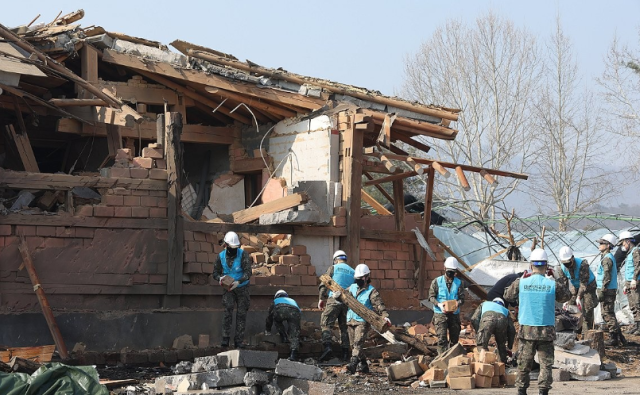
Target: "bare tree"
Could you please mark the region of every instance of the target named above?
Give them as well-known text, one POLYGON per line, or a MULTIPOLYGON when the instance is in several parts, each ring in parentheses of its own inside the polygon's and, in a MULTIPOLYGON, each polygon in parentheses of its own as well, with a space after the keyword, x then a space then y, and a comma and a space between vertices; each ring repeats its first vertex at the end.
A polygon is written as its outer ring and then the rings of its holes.
MULTIPOLYGON (((503 169, 518 172, 525 172, 531 163, 532 123, 533 104, 540 72, 540 65, 536 40, 530 33, 517 28, 510 22, 490 13, 477 19, 473 26, 456 20, 449 21, 435 31, 432 37, 423 43, 419 51, 405 60, 405 80, 402 92, 407 96, 423 103, 432 103, 462 109, 462 114, 456 125, 460 132, 454 142, 429 141, 439 159, 478 166, 503 169)), ((438 180, 436 193, 437 197, 448 200, 455 199, 459 209, 478 219, 494 217, 493 207, 515 191, 519 181, 511 178, 501 178, 498 186, 491 186, 477 174, 467 174, 471 190, 466 193, 456 182, 454 177, 438 180)))
POLYGON ((591 92, 581 86, 578 67, 569 38, 564 35, 559 18, 556 23, 556 30, 546 45, 546 55, 543 80, 535 114, 536 154, 532 169, 533 176, 527 185, 531 199, 541 212, 554 212, 560 215, 559 230, 564 231, 570 216, 593 207, 610 194, 611 178, 602 167, 599 160, 609 153, 602 151, 602 127, 601 112, 596 106, 591 92))

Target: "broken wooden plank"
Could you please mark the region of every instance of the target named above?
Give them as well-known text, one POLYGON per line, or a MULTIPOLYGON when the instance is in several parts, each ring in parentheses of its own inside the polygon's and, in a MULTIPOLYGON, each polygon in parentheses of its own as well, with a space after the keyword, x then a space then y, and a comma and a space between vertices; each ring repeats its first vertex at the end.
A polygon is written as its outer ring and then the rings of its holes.
POLYGON ((167 186, 166 182, 161 180, 120 178, 93 177, 87 176, 77 176, 62 174, 34 173, 5 170, 0 167, 0 186, 13 189, 59 190, 68 190, 74 187, 111 188, 122 187, 128 189, 157 190, 166 190, 167 186))
MULTIPOLYGON (((458 132, 457 130, 437 125, 429 122, 416 120, 400 117, 398 117, 394 122, 392 127, 394 129, 407 132, 413 135, 417 134, 447 140, 454 140, 458 132)), ((376 124, 382 125, 385 117, 387 113, 370 110, 360 110, 365 114, 371 116, 376 124)))
POLYGON ((18 248, 21 254, 23 263, 26 269, 43 312, 46 321, 61 357, 64 360, 68 359, 68 352, 65 344, 50 307, 44 291, 36 272, 28 247, 25 237, 21 237, 20 243, 18 248))
POLYGON ((352 262, 360 262, 360 226, 362 179, 362 162, 363 142, 364 136, 362 131, 355 129, 354 125, 350 125, 349 129, 344 132, 343 155, 343 183, 342 206, 346 207, 348 212, 346 225, 347 233, 345 244, 347 253, 352 262))
POLYGON ((137 103, 142 103, 156 105, 164 105, 165 103, 169 105, 176 105, 178 102, 178 94, 173 90, 166 88, 162 85, 152 85, 145 87, 122 85, 122 83, 107 81, 100 81, 99 85, 103 90, 105 89, 111 93, 112 95, 128 102, 137 103))
POLYGON ((14 144, 24 168, 28 172, 39 173, 39 168, 28 137, 26 133, 16 133, 13 125, 6 125, 6 130, 9 138, 14 144))
POLYGON ((253 207, 232 213, 234 223, 239 224, 243 224, 258 219, 261 214, 266 214, 273 213, 294 207, 307 202, 309 198, 305 192, 301 192, 290 195, 253 207))
MULTIPOLYGON (((430 229, 431 213, 433 198, 435 171, 431 165, 427 172, 427 186, 425 189, 425 207, 423 217, 424 217, 422 227, 422 235, 428 244, 430 234, 429 229, 430 229)), ((419 297, 423 299, 424 295, 426 277, 427 251, 421 248, 420 253, 418 273, 418 287, 419 297)))
MULTIPOLYGON (((296 112, 287 109, 273 104, 268 103, 255 100, 249 100, 246 104, 250 107, 255 107, 255 108, 287 118, 297 116, 296 112)), ((206 87, 207 92, 213 95, 218 95, 222 97, 237 101, 241 103, 247 101, 245 97, 240 94, 230 92, 220 88, 206 87)))
POLYGON ((418 174, 414 171, 405 172, 396 174, 367 181, 364 184, 364 186, 368 186, 375 185, 387 182, 392 182, 404 179, 410 177, 416 176, 418 174))
POLYGON ((266 155, 265 158, 260 157, 254 158, 232 159, 230 162, 230 168, 233 173, 242 174, 256 173, 260 172, 267 167, 265 164, 265 160, 270 167, 272 167, 272 158, 266 155))
POLYGON ((379 215, 391 215, 391 212, 390 212, 381 204, 374 198, 370 195, 363 189, 361 192, 362 196, 362 200, 374 208, 379 215))
POLYGON ((168 182, 169 186, 168 197, 168 260, 167 295, 178 295, 182 293, 183 257, 183 248, 184 240, 183 233, 184 221, 181 212, 181 199, 182 193, 181 182, 181 178, 183 166, 183 156, 182 147, 180 143, 180 137, 182 129, 182 117, 180 113, 176 112, 165 113, 165 126, 166 134, 165 138, 168 182))
POLYGON ((36 362, 29 359, 22 358, 17 356, 13 356, 10 361, 9 364, 11 371, 17 373, 22 373, 31 374, 41 367, 41 363, 36 362))
POLYGON ((49 100, 49 103, 58 107, 72 107, 93 106, 105 106, 107 103, 100 99, 58 99, 54 98, 49 100))
POLYGON ((392 181, 393 183, 394 211, 394 213, 396 231, 405 231, 405 213, 404 196, 403 183, 402 179, 392 181))
POLYGON ((118 150, 123 148, 122 143, 122 137, 119 132, 119 128, 111 124, 106 124, 107 136, 107 145, 110 158, 115 158, 118 150))
MULTIPOLYGON (((56 347, 55 345, 43 345, 45 346, 22 347, 10 347, 5 350, 0 350, 0 361, 7 363, 10 363, 10 361, 13 357, 17 357, 30 360, 41 363, 50 362, 56 347)), ((31 287, 30 291, 32 294, 33 290, 31 287)))

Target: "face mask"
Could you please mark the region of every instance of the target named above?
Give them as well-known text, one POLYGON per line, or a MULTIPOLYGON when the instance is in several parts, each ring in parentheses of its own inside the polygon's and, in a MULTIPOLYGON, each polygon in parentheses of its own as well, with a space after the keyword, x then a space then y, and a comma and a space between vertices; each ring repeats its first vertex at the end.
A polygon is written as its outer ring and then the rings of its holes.
POLYGON ((364 287, 365 283, 365 279, 356 279, 355 282, 360 288, 364 287))
POLYGON ((563 263, 565 267, 570 268, 573 266, 573 261, 568 261, 567 263, 563 263))
POLYGON ((455 275, 455 271, 446 271, 445 273, 448 278, 453 278, 455 275))
POLYGON ((622 247, 622 251, 627 252, 627 250, 629 250, 626 245, 623 244, 622 247))
POLYGON ((231 256, 235 256, 237 253, 237 249, 239 248, 233 248, 228 246, 227 245, 226 250, 230 257, 231 256))

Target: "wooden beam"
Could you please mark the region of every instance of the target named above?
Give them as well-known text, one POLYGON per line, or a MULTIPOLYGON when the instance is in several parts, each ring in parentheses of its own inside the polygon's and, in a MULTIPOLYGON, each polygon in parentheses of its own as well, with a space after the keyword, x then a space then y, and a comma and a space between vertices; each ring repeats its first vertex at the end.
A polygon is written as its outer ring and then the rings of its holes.
POLYGON ((260 172, 265 168, 265 164, 264 160, 266 160, 268 164, 271 168, 272 158, 267 155, 264 159, 259 157, 255 158, 233 159, 230 162, 230 168, 233 173, 244 174, 256 173, 260 172))
MULTIPOLYGON (((430 232, 429 231, 430 227, 433 196, 435 173, 433 168, 431 165, 427 171, 427 185, 425 191, 425 207, 423 216, 424 220, 422 229, 422 233, 428 244, 430 232)), ((421 255, 419 263, 418 276, 418 285, 419 297, 423 299, 424 295, 426 276, 426 262, 428 255, 424 249, 421 249, 421 255)))
POLYGON ((407 162, 414 170, 417 174, 418 175, 422 175, 424 172, 424 170, 422 166, 418 164, 410 157, 407 160, 407 162))
POLYGON ((254 122, 249 118, 235 112, 231 114, 231 110, 220 103, 193 91, 160 75, 143 70, 138 69, 137 72, 147 78, 155 81, 170 88, 183 95, 189 97, 206 105, 240 122, 251 125, 254 122))
MULTIPOLYGON (((450 163, 446 162, 437 161, 440 165, 446 168, 456 169, 458 167, 465 171, 477 172, 478 173, 484 170, 489 174, 502 176, 520 179, 528 179, 528 176, 524 174, 508 172, 504 171, 461 164, 450 163)), ((428 165, 432 165, 435 160, 412 157, 415 162, 428 165)), ((406 161, 408 157, 394 154, 384 154, 389 159, 399 160, 402 161, 406 161)), ((368 155, 378 157, 382 154, 379 153, 366 154, 368 155)))
MULTIPOLYGON (((375 185, 374 185, 387 200, 392 204, 394 204, 394 200, 387 192, 387 191, 378 184, 377 184, 375 185)), ((370 180, 374 179, 367 171, 363 171, 363 175, 370 180)))
POLYGON ((42 99, 37 96, 22 90, 0 83, 0 88, 7 92, 11 93, 11 94, 21 98, 28 98, 34 102, 57 112, 64 115, 86 123, 91 123, 86 120, 60 108, 53 105, 42 99))
MULTIPOLYGON (((180 295, 182 291, 183 257, 183 242, 184 244, 183 218, 181 214, 181 198, 182 194, 181 183, 181 178, 183 166, 183 155, 180 140, 182 129, 182 117, 180 113, 175 112, 165 113, 164 119, 166 134, 165 138, 168 182, 169 186, 168 195, 168 248, 167 295, 180 295)), ((163 122, 163 118, 159 118, 157 122, 163 122)))
POLYGON ((398 174, 402 173, 402 169, 397 169, 393 172, 391 172, 385 167, 381 164, 372 165, 368 164, 367 165, 363 165, 363 171, 369 173, 393 174, 398 174))
POLYGON ((118 127, 114 125, 110 124, 106 124, 107 138, 107 143, 109 155, 111 158, 115 158, 118 150, 122 148, 122 136, 120 135, 120 131, 118 127))
POLYGON ((113 63, 143 71, 146 71, 169 77, 224 89, 233 92, 276 102, 280 102, 297 106, 302 108, 314 110, 321 108, 326 104, 326 100, 318 98, 309 97, 295 93, 280 90, 259 88, 253 84, 232 80, 216 75, 194 70, 186 69, 178 69, 171 64, 159 62, 152 62, 127 54, 121 54, 115 51, 104 49, 103 60, 110 63, 113 63))
POLYGON ((191 56, 211 62, 224 65, 252 73, 256 73, 276 79, 279 79, 303 85, 307 85, 318 86, 331 92, 342 94, 371 102, 383 104, 414 112, 455 121, 459 118, 456 113, 437 108, 430 107, 425 105, 410 103, 403 100, 392 99, 381 95, 375 95, 367 93, 362 93, 352 88, 348 88, 339 84, 331 84, 318 79, 305 78, 289 73, 284 73, 278 70, 271 70, 263 67, 246 64, 235 60, 227 59, 217 55, 199 50, 189 49, 185 50, 191 56))
MULTIPOLYGON (((454 140, 457 134, 457 130, 448 128, 424 121, 420 121, 402 117, 397 117, 393 123, 393 128, 398 130, 405 131, 411 134, 419 134, 446 140, 454 140)), ((387 114, 387 113, 370 110, 361 109, 362 113, 372 118, 377 125, 382 125, 387 114)))
POLYGON ((394 209, 395 225, 397 231, 405 231, 405 217, 404 196, 403 183, 402 179, 398 180, 394 180, 393 183, 394 209))
POLYGON ((296 112, 271 104, 259 101, 261 99, 254 99, 219 88, 207 87, 204 89, 211 94, 216 95, 243 103, 250 107, 254 107, 258 109, 263 110, 269 113, 273 113, 287 118, 297 116, 296 112))
POLYGON ((349 128, 344 132, 343 155, 343 204, 347 209, 347 232, 345 248, 350 259, 351 264, 356 264, 360 262, 360 229, 362 177, 363 132, 355 128, 352 122, 349 128))
POLYGON ((159 85, 150 85, 151 87, 144 87, 124 85, 123 84, 110 81, 101 81, 99 85, 102 89, 111 92, 112 95, 128 102, 137 103, 142 103, 156 105, 164 105, 165 103, 169 105, 174 105, 178 103, 178 95, 174 90, 168 89, 159 85))
POLYGON ((105 106, 108 104, 101 99, 58 99, 54 98, 49 100, 48 102, 53 105, 59 107, 73 107, 94 106, 105 106))
POLYGON ((128 189, 155 190, 166 190, 167 185, 165 181, 146 179, 118 178, 93 177, 85 176, 76 176, 64 174, 33 173, 29 172, 19 172, 7 170, 0 168, 0 187, 15 189, 58 190, 68 190, 74 187, 111 188, 122 187, 128 189))
MULTIPOLYGON (((80 51, 81 65, 81 76, 84 80, 93 85, 97 84, 99 80, 98 65, 98 50, 86 42, 85 43, 80 51)), ((77 83, 76 88, 78 94, 78 98, 83 99, 91 99, 93 95, 83 87, 77 83)), ((108 105, 103 99, 99 99, 105 104, 98 104, 100 105, 108 105)))
POLYGON ((69 357, 67 349, 49 304, 47 298, 37 274, 27 245, 26 239, 21 235, 20 243, 18 248, 21 254, 24 267, 25 267, 32 284, 46 321, 54 341, 62 359, 65 360, 69 357))
POLYGON ((13 142, 23 166, 26 171, 35 173, 39 173, 39 168, 27 134, 16 133, 13 125, 7 125, 5 126, 9 140, 13 142))
POLYGON ((438 162, 437 161, 433 161, 431 164, 431 166, 443 176, 446 178, 448 178, 450 177, 450 173, 438 162))
POLYGON ((368 204, 374 208, 379 215, 391 215, 391 212, 390 212, 381 204, 374 198, 370 195, 363 189, 361 191, 362 196, 362 200, 363 200, 368 204))
POLYGON ((292 194, 257 206, 231 213, 235 224, 243 224, 258 219, 262 213, 263 214, 273 213, 294 207, 307 202, 309 198, 305 192, 292 194))
POLYGON ((408 135, 404 133, 399 131, 392 132, 392 141, 400 141, 404 143, 413 147, 414 148, 426 153, 430 151, 431 147, 420 142, 412 138, 408 135))
POLYGON ((456 166, 455 171, 461 186, 465 191, 469 191, 471 188, 468 181, 465 177, 464 172, 460 166, 456 166))
MULTIPOLYGON (((408 171, 410 172, 405 172, 375 179, 364 182, 364 186, 368 186, 375 185, 388 182, 391 182, 404 179, 410 177, 416 176, 418 174, 417 173, 413 171, 408 171)), ((394 200, 395 202, 395 198, 394 196, 394 200)))

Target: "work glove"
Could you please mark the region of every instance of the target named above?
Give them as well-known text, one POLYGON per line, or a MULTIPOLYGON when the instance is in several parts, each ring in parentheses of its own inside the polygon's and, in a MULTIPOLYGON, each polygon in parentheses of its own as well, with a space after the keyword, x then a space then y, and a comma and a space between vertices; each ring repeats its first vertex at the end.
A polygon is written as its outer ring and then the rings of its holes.
POLYGON ((445 307, 444 303, 439 303, 437 304, 441 311, 443 312, 445 311, 445 307))
POLYGON ((628 293, 629 289, 626 285, 623 287, 623 294, 627 295, 626 294, 628 293))
POLYGON ((632 290, 636 290, 637 286, 637 282, 636 280, 632 280, 630 284, 631 291, 632 290))
POLYGON ((513 353, 510 349, 514 346, 512 345, 508 345, 509 350, 508 348, 507 353, 508 357, 513 357, 513 353))
POLYGON ((228 276, 224 275, 220 277, 219 280, 219 285, 222 285, 223 279, 227 277, 228 276))
POLYGON ((553 269, 550 268, 546 270, 545 277, 547 278, 555 281, 555 275, 553 269))
POLYGON ((597 300, 600 302, 602 302, 604 299, 604 291, 600 289, 599 288, 596 292, 597 296, 597 300))
POLYGON ((565 312, 568 309, 569 303, 570 302, 564 302, 562 306, 562 308, 565 312))
POLYGON ((234 281, 231 286, 230 285, 229 291, 232 291, 238 287, 239 283, 238 281, 234 281))
POLYGON ((326 305, 326 301, 322 300, 319 300, 318 304, 318 308, 321 310, 325 310, 324 309, 326 305))
POLYGON ((385 317, 386 325, 388 326, 392 326, 392 324, 389 318, 387 317, 385 317))
POLYGON ((341 295, 341 293, 342 292, 338 291, 333 293, 333 297, 336 299, 339 299, 341 295))
POLYGON ((576 298, 576 305, 581 312, 582 310, 582 305, 581 300, 578 296, 578 298, 576 298))
POLYGON ((265 330, 264 333, 265 336, 270 336, 271 334, 271 332, 267 330, 265 330))
POLYGON ((522 278, 527 278, 531 276, 533 272, 529 270, 525 270, 523 274, 522 278))

